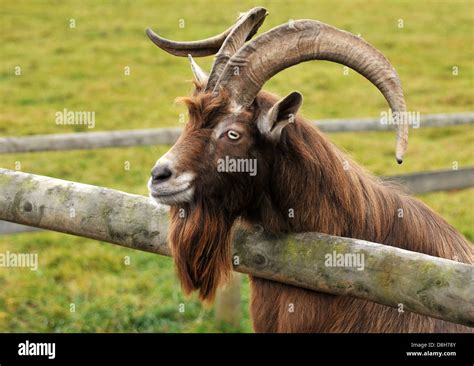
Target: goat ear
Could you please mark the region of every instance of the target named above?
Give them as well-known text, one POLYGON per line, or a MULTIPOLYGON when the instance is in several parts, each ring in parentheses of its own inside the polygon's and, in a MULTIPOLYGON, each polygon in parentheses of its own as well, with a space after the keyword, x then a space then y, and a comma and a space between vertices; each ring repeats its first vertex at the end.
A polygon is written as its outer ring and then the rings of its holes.
POLYGON ((294 91, 273 105, 260 122, 258 126, 261 133, 267 135, 273 140, 278 141, 282 131, 289 123, 293 123, 296 119, 296 114, 303 102, 303 97, 301 93, 294 91))
POLYGON ((194 75, 195 79, 198 83, 202 85, 207 85, 208 75, 194 60, 193 57, 189 54, 188 53, 188 58, 191 65, 191 68, 194 75))

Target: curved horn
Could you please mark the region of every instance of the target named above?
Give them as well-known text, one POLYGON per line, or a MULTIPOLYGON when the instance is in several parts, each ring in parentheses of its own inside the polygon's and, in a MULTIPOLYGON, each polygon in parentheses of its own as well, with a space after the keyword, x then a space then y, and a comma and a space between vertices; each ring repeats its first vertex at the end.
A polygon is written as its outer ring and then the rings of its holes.
MULTIPOLYGON (((392 112, 405 112, 406 108, 404 96, 398 74, 385 57, 379 51, 359 37, 320 22, 311 20, 298 20, 275 28, 261 35, 241 48, 229 61, 220 78, 214 91, 223 88, 227 89, 233 99, 242 106, 249 106, 266 81, 279 72, 287 68, 302 62, 312 60, 326 60, 336 62, 352 68, 370 81, 381 91, 391 108, 392 112)), ((399 164, 403 161, 403 155, 407 148, 408 132, 408 124, 399 122, 397 132, 396 157, 399 164)), ((394 113, 398 117, 401 113, 394 113)))
POLYGON ((243 14, 239 19, 223 43, 216 55, 205 91, 212 91, 218 79, 225 67, 229 59, 239 50, 246 40, 251 38, 257 31, 264 21, 265 18, 268 14, 265 8, 261 7, 256 7, 243 14))
MULTIPOLYGON (((146 33, 152 42, 165 51, 176 56, 187 57, 189 53, 194 57, 202 57, 212 55, 217 53, 224 42, 235 26, 233 25, 223 32, 215 36, 203 40, 182 42, 170 40, 159 36, 150 28, 146 28, 146 33)), ((257 31, 260 24, 257 24, 248 34, 245 40, 250 40, 257 31)), ((240 14, 237 22, 248 13, 249 12, 240 14)), ((253 9, 249 11, 255 10, 253 9)))
POLYGON ((202 40, 197 41, 181 42, 174 41, 163 38, 156 34, 150 28, 146 28, 146 33, 150 40, 163 50, 173 55, 184 57, 190 54, 195 57, 202 57, 212 55, 217 53, 222 44, 232 29, 232 28, 227 29, 226 31, 218 35, 202 40))

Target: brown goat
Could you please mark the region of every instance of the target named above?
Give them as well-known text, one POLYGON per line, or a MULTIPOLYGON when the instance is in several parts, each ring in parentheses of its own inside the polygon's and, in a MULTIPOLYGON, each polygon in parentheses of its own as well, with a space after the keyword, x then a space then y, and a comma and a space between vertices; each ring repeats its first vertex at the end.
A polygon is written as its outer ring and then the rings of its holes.
MULTIPOLYGON (((195 94, 188 98, 182 98, 189 110, 189 120, 180 138, 170 151, 156 162, 149 182, 150 194, 160 203, 172 206, 169 238, 179 278, 186 294, 198 289, 201 300, 212 301, 218 286, 224 283, 232 269, 231 258, 232 227, 237 220, 251 224, 258 224, 274 234, 312 231, 367 240, 466 263, 473 263, 473 249, 469 242, 445 221, 421 202, 368 174, 333 145, 318 131, 296 114, 302 102, 302 96, 295 91, 282 100, 259 90, 267 79, 284 68, 308 59, 327 59, 348 65, 363 74, 381 90, 394 111, 406 111, 398 76, 386 59, 371 46, 354 36, 318 22, 297 20, 291 27, 278 27, 243 45, 256 31, 266 15, 265 8, 255 8, 241 16, 235 26, 218 36, 202 41, 180 43, 166 40, 147 29, 147 34, 160 47, 173 54, 202 56, 218 53, 209 78, 191 59, 192 68, 197 80, 195 94), (218 164, 227 158, 243 161, 256 161, 257 175, 230 169, 223 171, 218 169, 218 164), (277 53, 283 53, 283 60, 274 59, 277 53)), ((257 278, 251 277, 251 312, 255 332, 428 332, 473 331, 469 328, 412 313, 399 313, 397 309, 350 297, 325 294, 257 278), (288 311, 291 303, 295 311, 288 311)), ((408 141, 406 125, 398 124, 397 159, 400 163, 408 141)))

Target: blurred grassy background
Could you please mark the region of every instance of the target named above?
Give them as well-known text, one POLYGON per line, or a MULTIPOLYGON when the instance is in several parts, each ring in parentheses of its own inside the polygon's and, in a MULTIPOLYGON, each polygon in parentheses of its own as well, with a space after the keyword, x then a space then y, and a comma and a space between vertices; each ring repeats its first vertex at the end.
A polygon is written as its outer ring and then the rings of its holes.
MULTIPOLYGON (((257 5, 265 6, 271 12, 260 32, 292 19, 307 18, 317 19, 362 36, 382 51, 396 67, 403 83, 409 110, 425 113, 472 111, 473 89, 473 3, 469 1, 288 1, 209 1, 200 0, 186 1, 6 1, 1 2, 0 136, 92 131, 85 126, 59 126, 55 124, 55 112, 62 109, 96 111, 96 130, 108 130, 176 126, 185 108, 173 103, 174 97, 189 94, 191 76, 186 58, 175 58, 160 51, 145 37, 144 30, 148 25, 165 37, 178 40, 192 40, 217 34, 232 24, 238 13, 257 5), (21 66, 22 76, 14 76, 15 66, 21 66), (131 75, 124 75, 125 66, 130 66, 131 75), (70 19, 74 19, 77 27, 69 28, 70 19), (459 67, 459 75, 453 75, 453 66, 459 67), (185 21, 185 28, 179 28, 180 19, 185 21), (404 28, 398 27, 401 18, 404 28)), ((0 251, 39 253, 39 271, 0 269, 0 331, 180 332, 251 331, 248 309, 248 283, 244 281, 242 301, 243 321, 238 329, 215 325, 212 308, 203 308, 195 298, 184 299, 169 259, 57 233, 47 232, 0 237, 0 251), (178 312, 179 303, 185 303, 185 313, 178 312), (131 258, 130 266, 123 263, 125 255, 131 258), (70 303, 75 303, 76 312, 70 313, 70 303)), ((0 167, 14 169, 18 161, 22 171, 114 188, 137 194, 147 194, 146 181, 152 164, 168 147, 157 146, 85 151, 0 155, 0 167), (125 170, 126 161, 131 170, 125 170)), ((412 130, 406 162, 399 167, 393 160, 394 133, 337 134, 329 136, 338 146, 347 151, 362 165, 377 174, 400 174, 424 170, 449 169, 455 161, 461 167, 474 165, 472 143, 474 135, 471 125, 447 128, 412 130)), ((281 73, 266 85, 266 89, 282 95, 298 89, 306 96, 302 113, 310 119, 377 116, 386 103, 377 90, 354 71, 344 77, 341 65, 312 61, 281 73)), ((420 197, 444 217, 469 239, 474 241, 473 188, 464 191, 427 194, 420 197)), ((198 61, 209 70, 213 60, 209 57, 198 61)))

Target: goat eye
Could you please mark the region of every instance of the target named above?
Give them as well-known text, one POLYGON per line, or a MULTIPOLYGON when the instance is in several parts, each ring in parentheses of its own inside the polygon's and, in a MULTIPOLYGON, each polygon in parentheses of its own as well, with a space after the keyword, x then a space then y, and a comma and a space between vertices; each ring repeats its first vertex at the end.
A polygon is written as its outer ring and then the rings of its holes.
POLYGON ((238 140, 240 138, 240 134, 237 132, 233 130, 229 130, 228 132, 227 130, 227 137, 232 140, 238 140))

